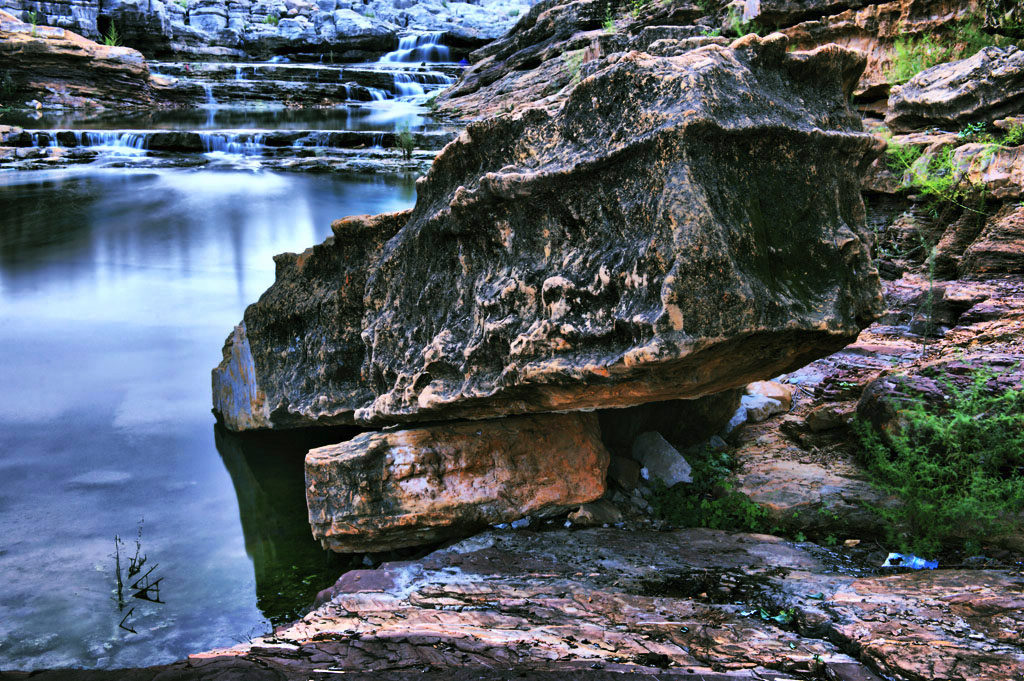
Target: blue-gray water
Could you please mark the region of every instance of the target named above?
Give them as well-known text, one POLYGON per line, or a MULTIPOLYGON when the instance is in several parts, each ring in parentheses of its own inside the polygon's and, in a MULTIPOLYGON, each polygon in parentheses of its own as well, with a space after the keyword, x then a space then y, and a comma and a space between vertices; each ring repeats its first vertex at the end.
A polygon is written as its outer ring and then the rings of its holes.
POLYGON ((331 220, 347 215, 397 210, 414 203, 412 178, 359 180, 271 173, 97 170, 83 168, 50 172, 0 173, 0 512, 0 669, 65 666, 114 667, 161 663, 216 646, 228 646, 269 628, 268 618, 285 619, 342 570, 311 539, 304 524, 301 457, 304 444, 282 439, 244 439, 215 430, 210 408, 210 369, 219 361, 222 342, 243 311, 273 281, 273 254, 302 249, 327 237, 331 220), (121 535, 122 575, 133 555, 140 519, 143 571, 158 566, 134 591, 125 583, 123 609, 117 601, 113 536, 121 535), (159 603, 130 597, 159 577, 159 603))

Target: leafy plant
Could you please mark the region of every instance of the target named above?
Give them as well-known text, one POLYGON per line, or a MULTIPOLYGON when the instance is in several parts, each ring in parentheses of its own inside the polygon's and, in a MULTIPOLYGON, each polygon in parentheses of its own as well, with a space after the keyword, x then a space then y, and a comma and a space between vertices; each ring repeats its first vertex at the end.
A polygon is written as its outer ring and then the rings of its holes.
POLYGON ((188 9, 189 4, 189 0, 174 0, 175 3, 184 9, 188 9))
POLYGON ((275 13, 267 14, 264 19, 264 23, 268 25, 276 26, 279 24, 280 18, 279 14, 275 13))
POLYGON ((407 160, 411 159, 415 146, 415 139, 408 127, 403 127, 396 136, 396 146, 403 151, 403 158, 407 160))
POLYGON ((734 6, 729 8, 727 16, 727 21, 731 32, 737 37, 742 37, 749 34, 755 34, 760 35, 763 29, 754 21, 746 21, 743 19, 742 12, 734 6))
POLYGON ((34 38, 37 36, 38 14, 34 11, 26 11, 26 17, 28 21, 32 27, 31 34, 34 38))
POLYGON ((602 25, 605 32, 613 35, 617 30, 615 19, 612 12, 612 8, 610 2, 606 4, 606 8, 605 17, 602 25))
POLYGON ((981 122, 974 122, 968 124, 961 130, 957 133, 957 138, 961 140, 968 140, 977 139, 985 136, 986 124, 981 122))
POLYGON ((733 490, 727 478, 734 467, 734 461, 728 453, 706 449, 686 458, 691 465, 692 484, 678 484, 669 489, 660 480, 654 480, 651 502, 655 515, 677 526, 702 527, 751 531, 768 531, 772 529, 767 510, 751 501, 743 494, 733 490))
POLYGON ((368 18, 375 18, 375 12, 372 10, 367 10, 365 11, 364 12, 364 16, 368 18))
POLYGON ((102 42, 106 46, 121 46, 121 39, 115 24, 111 22, 106 33, 103 36, 102 42))
POLYGON ((648 0, 629 0, 629 10, 634 18, 639 16, 639 15, 647 5, 648 0))
POLYGON ((520 11, 518 8, 513 8, 508 11, 508 16, 510 17, 514 17, 519 15, 520 11))
POLYGON ((1000 143, 1007 146, 1017 146, 1024 143, 1024 123, 1014 123, 1004 135, 1000 143))
POLYGON ((988 387, 992 372, 977 371, 963 389, 945 381, 951 396, 943 408, 927 405, 920 399, 911 401, 899 411, 906 426, 884 436, 863 422, 856 423, 864 462, 877 487, 902 499, 901 505, 875 509, 887 523, 888 540, 898 549, 928 556, 945 547, 962 546, 968 550, 977 550, 977 539, 1021 529, 1020 513, 1024 510, 1024 392, 1018 388, 995 394, 988 387))

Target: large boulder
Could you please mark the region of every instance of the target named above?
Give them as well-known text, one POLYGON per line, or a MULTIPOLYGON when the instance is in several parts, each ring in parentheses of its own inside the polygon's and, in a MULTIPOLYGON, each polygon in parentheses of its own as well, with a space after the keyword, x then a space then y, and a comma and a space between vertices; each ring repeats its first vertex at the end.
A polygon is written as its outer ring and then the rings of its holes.
POLYGON ((669 58, 632 53, 581 82, 555 114, 536 109, 471 125, 439 155, 429 174, 418 182, 418 202, 411 212, 335 222, 333 238, 303 253, 277 256, 277 282, 251 308, 224 348, 225 360, 212 372, 215 410, 230 429, 492 417, 520 413, 632 406, 649 402, 700 397, 788 371, 849 344, 880 311, 879 281, 869 259, 859 187, 861 172, 879 148, 847 106, 847 95, 864 63, 856 54, 835 47, 788 55, 784 38, 748 36, 728 48, 712 45, 669 58))
POLYGON ((320 539, 324 547, 340 552, 380 551, 425 544, 471 533, 490 524, 513 521, 530 514, 563 511, 598 498, 604 493, 608 454, 601 442, 596 416, 548 414, 486 421, 439 425, 409 430, 364 433, 347 442, 313 449, 306 456, 307 505, 314 537, 320 539))
POLYGON ((971 122, 990 123, 1005 116, 1024 112, 1024 51, 1011 45, 1003 48, 987 47, 968 59, 938 65, 922 71, 904 85, 893 89, 889 99, 886 124, 892 131, 901 132, 933 126, 959 128, 971 122))

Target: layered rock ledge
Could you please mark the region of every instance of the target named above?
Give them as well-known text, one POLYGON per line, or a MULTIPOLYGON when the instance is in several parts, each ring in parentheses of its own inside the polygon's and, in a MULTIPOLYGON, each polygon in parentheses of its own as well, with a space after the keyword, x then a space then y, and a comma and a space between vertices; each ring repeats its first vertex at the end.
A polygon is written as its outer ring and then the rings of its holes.
POLYGON ((147 63, 141 53, 131 48, 100 45, 65 29, 30 25, 0 10, 0 62, 5 80, 5 99, 11 102, 38 101, 41 106, 69 108, 138 108, 157 104, 169 94, 151 79, 147 63))
POLYGON ((362 434, 347 442, 311 450, 306 457, 307 502, 313 534, 327 548, 340 552, 380 551, 419 545, 468 534, 492 524, 514 521, 528 514, 558 513, 598 498, 604 493, 608 454, 602 443, 595 414, 546 414, 479 422, 466 422, 415 429, 362 434))
POLYGON ((862 169, 880 150, 846 103, 864 59, 838 47, 788 55, 783 36, 742 38, 730 47, 711 45, 669 58, 631 52, 579 83, 556 113, 535 109, 471 125, 441 153, 429 174, 418 183, 418 203, 411 212, 336 221, 332 238, 303 253, 277 257, 277 282, 252 306, 225 346, 225 360, 213 371, 214 410, 231 430, 476 418, 618 406, 707 395, 791 370, 850 343, 880 310, 879 280, 869 260, 859 188, 862 169))

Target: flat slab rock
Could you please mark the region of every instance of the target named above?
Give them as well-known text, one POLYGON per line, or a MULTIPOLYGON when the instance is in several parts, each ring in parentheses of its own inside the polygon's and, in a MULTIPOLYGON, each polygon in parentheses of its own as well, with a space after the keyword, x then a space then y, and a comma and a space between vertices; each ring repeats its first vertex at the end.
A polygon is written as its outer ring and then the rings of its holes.
POLYGON ((441 152, 428 175, 418 183, 418 202, 411 212, 338 221, 332 238, 303 253, 277 256, 277 281, 247 313, 224 347, 224 362, 213 371, 214 407, 225 425, 235 430, 357 423, 376 424, 616 407, 712 394, 793 369, 848 344, 881 311, 878 278, 869 258, 859 186, 862 169, 881 148, 847 106, 847 94, 864 64, 857 54, 834 47, 788 55, 784 38, 748 36, 728 48, 713 44, 672 58, 632 53, 582 81, 555 114, 536 109, 472 124, 441 152))
POLYGON ((344 443, 311 449, 305 459, 308 510, 313 533, 325 547, 340 552, 379 551, 426 544, 471 533, 492 524, 514 521, 528 515, 567 510, 598 498, 604 493, 609 456, 602 443, 596 414, 545 414, 502 419, 446 424, 408 430, 366 433, 344 443))
POLYGON ((933 126, 959 128, 971 122, 991 122, 1001 117, 1024 112, 1024 51, 1011 45, 1003 48, 988 46, 969 58, 932 67, 919 73, 904 85, 894 88, 890 94, 885 123, 893 132, 903 132, 933 126))
POLYGON ((734 679, 940 679, 1017 680, 1024 671, 1024 576, 1019 571, 945 570, 863 577, 829 570, 822 550, 772 537, 696 529, 664 532, 628 529, 487 532, 414 562, 386 563, 375 569, 349 572, 321 596, 325 602, 302 620, 240 646, 192 657, 192 662, 232 655, 287 671, 287 678, 317 678, 315 671, 382 673, 395 670, 485 669, 496 668, 543 673, 561 669, 568 675, 595 672, 651 673, 675 678, 734 679), (794 622, 787 624, 759 617, 762 607, 770 616, 790 609, 794 622), (839 649, 859 652, 856 660, 839 649))

